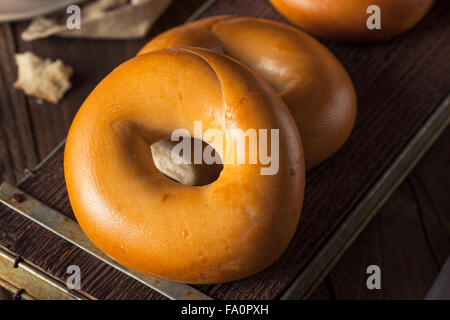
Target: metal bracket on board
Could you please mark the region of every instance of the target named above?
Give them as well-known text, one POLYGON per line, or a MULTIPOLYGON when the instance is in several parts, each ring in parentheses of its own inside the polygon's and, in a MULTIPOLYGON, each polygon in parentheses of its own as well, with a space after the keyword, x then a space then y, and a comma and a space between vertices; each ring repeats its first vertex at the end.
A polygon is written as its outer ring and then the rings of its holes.
POLYGON ((102 252, 87 238, 77 222, 67 217, 36 199, 30 196, 5 181, 0 186, 0 202, 41 226, 73 244, 104 262, 156 291, 170 299, 193 300, 201 299, 204 300, 210 300, 211 298, 203 293, 192 287, 184 284, 161 280, 138 273, 119 264, 107 256, 102 252))
POLYGON ((11 293, 13 299, 30 300, 38 299, 69 300, 85 300, 87 298, 77 292, 70 290, 65 286, 22 260, 0 248, 0 286, 11 293))

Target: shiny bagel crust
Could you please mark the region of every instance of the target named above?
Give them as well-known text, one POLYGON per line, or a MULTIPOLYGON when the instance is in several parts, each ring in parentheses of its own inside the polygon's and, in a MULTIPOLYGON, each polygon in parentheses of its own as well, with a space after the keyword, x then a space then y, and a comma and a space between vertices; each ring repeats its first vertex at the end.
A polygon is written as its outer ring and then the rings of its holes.
POLYGON ((315 35, 328 39, 347 42, 369 42, 383 40, 392 38, 414 27, 425 15, 433 5, 434 0, 270 0, 278 11, 294 24, 315 35), (380 8, 381 24, 381 29, 372 29, 367 28, 367 20, 373 12, 367 13, 367 8, 372 5, 376 5, 380 8))
POLYGON ((336 152, 344 143, 350 134, 354 124, 356 115, 356 94, 350 78, 344 68, 327 48, 305 33, 295 28, 272 21, 247 17, 219 16, 201 20, 171 29, 157 36, 141 49, 138 55, 165 48, 184 47, 201 47, 221 52, 241 62, 260 75, 272 86, 285 102, 291 112, 299 130, 303 144, 307 168, 312 168, 336 152))
POLYGON ((120 65, 98 84, 80 108, 70 129, 65 147, 64 170, 69 198, 77 220, 88 237, 104 252, 118 262, 139 272, 162 279, 190 283, 216 283, 240 279, 261 271, 275 261, 287 247, 296 229, 302 206, 304 187, 304 162, 300 137, 293 119, 283 101, 266 82, 243 65, 221 54, 201 49, 180 49, 162 50, 138 56, 120 65), (155 168, 149 146, 156 141, 170 137, 173 129, 186 128, 193 134, 194 121, 202 120, 204 130, 214 128, 226 133, 232 128, 279 129, 279 172, 274 175, 260 175, 261 164, 225 164, 219 178, 211 184, 202 186, 188 186, 167 179, 155 168))

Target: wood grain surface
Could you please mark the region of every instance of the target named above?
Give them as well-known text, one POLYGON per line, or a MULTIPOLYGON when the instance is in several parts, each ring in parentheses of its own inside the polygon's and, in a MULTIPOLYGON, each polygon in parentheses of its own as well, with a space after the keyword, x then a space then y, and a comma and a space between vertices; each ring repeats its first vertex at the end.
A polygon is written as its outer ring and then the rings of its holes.
MULTIPOLYGON (((294 239, 282 258, 270 268, 253 277, 232 283, 197 287, 217 299, 245 298, 274 299, 280 296, 324 242, 396 156, 446 95, 450 87, 450 22, 447 14, 450 8, 449 1, 440 1, 421 23, 409 33, 394 40, 375 44, 341 44, 324 42, 342 62, 352 77, 358 94, 359 112, 355 129, 347 144, 334 156, 319 167, 308 173, 305 203, 300 224, 294 239)), ((103 41, 50 38, 29 43, 22 42, 18 36, 26 24, 0 24, 0 44, 4 49, 0 54, 1 59, 12 63, 1 63, 0 87, 5 88, 0 96, 2 122, 0 139, 0 171, 5 179, 14 181, 21 177, 23 168, 30 167, 50 151, 65 135, 71 120, 80 104, 97 82, 119 63, 134 55, 145 41, 103 41), (75 69, 74 86, 59 105, 39 104, 32 98, 24 97, 22 93, 11 88, 16 75, 12 58, 13 52, 31 50, 43 56, 61 58, 75 69)), ((448 202, 425 196, 437 192, 429 180, 429 168, 425 167, 415 172, 399 190, 399 198, 409 197, 417 207, 404 207, 404 202, 392 198, 390 206, 373 221, 348 252, 313 296, 317 298, 347 298, 352 290, 358 297, 381 298, 423 296, 449 249, 442 244, 448 236, 448 202), (376 293, 365 290, 365 266, 378 263, 387 271, 387 276, 392 277, 391 288, 376 293), (405 254, 405 264, 414 263, 418 273, 401 276, 395 272, 404 270, 381 258, 386 252, 393 254, 405 254), (414 247, 426 252, 423 242, 433 250, 431 255, 435 268, 424 275, 421 271, 427 260, 418 257, 419 263, 414 260, 414 247), (399 287, 418 277, 423 280, 420 290, 405 293, 399 287), (411 238, 396 238, 397 230, 403 228, 411 238), (416 239, 413 234, 427 234, 427 239, 416 239), (416 216, 401 216, 402 212, 416 212, 416 216), (411 251, 402 251, 402 245, 410 245, 411 251), (369 246, 375 238, 380 247, 369 246), (441 228, 447 224, 446 234, 441 228)), ((83 291, 95 298, 108 298, 161 299, 161 296, 9 210, 0 205, 0 245, 17 254, 63 282, 66 268, 71 264, 78 264, 83 271, 83 291)), ((73 217, 65 188, 62 170, 62 153, 59 153, 40 171, 19 187, 66 215, 73 217)), ((219 0, 203 15, 228 14, 243 14, 285 21, 265 0, 219 0)), ((146 40, 163 30, 179 23, 188 15, 186 5, 192 12, 202 1, 175 1, 148 36, 146 40)))
POLYGON ((448 128, 431 148, 405 181, 392 196, 336 265, 323 283, 310 298, 315 299, 423 299, 436 278, 443 264, 450 254, 450 202, 448 198, 450 187, 450 128, 448 128), (373 264, 380 266, 382 278, 381 290, 368 290, 366 286, 366 267, 373 264))

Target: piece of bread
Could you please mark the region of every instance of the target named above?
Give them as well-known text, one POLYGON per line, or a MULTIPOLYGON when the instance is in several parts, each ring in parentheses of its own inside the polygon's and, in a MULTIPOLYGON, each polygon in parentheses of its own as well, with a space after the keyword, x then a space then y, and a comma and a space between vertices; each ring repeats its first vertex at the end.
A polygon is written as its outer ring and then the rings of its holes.
MULTIPOLYGON (((191 152, 190 156, 172 153, 173 148, 180 142, 168 140, 162 140, 155 143, 150 146, 154 163, 158 170, 170 178, 185 185, 200 186, 212 183, 218 178, 224 165, 215 163, 208 165, 204 163, 198 164, 194 164, 194 153, 195 151, 194 140, 192 137, 191 144, 191 152)), ((203 141, 201 150, 202 154, 208 144, 203 141)))
POLYGON ((49 59, 42 59, 30 52, 26 52, 24 53, 16 54, 15 57, 16 63, 18 67, 18 78, 14 85, 15 88, 24 90, 23 91, 28 95, 34 96, 38 98, 46 100, 53 103, 57 103, 71 86, 69 79, 73 73, 73 69, 69 66, 64 65, 61 60, 52 61, 49 59))

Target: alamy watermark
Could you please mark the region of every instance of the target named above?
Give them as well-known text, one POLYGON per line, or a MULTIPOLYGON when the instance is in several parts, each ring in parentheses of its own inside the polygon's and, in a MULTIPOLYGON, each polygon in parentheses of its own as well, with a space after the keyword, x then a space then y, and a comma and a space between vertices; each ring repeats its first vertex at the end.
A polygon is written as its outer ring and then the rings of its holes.
MULTIPOLYGON (((66 26, 68 30, 76 30, 74 29, 81 30, 81 8, 77 5, 71 5, 67 7, 66 12, 69 15, 66 20, 66 26)), ((366 8, 366 13, 371 15, 366 19, 366 27, 370 30, 377 30, 381 29, 381 8, 377 5, 371 5, 366 8)))
POLYGON ((77 29, 77 30, 81 29, 81 10, 79 6, 77 5, 71 5, 67 7, 66 12, 69 15, 66 20, 66 26, 68 30, 73 30, 77 29))
POLYGON ((380 289, 381 289, 381 270, 379 266, 377 265, 369 265, 366 270, 366 273, 371 275, 367 278, 366 283, 366 285, 369 290, 380 289))
POLYGON ((366 12, 368 14, 372 14, 367 18, 366 23, 366 25, 369 30, 373 30, 377 29, 377 30, 381 29, 381 10, 379 6, 377 5, 370 5, 369 7, 368 5, 366 12))
POLYGON ((174 164, 257 164, 261 164, 260 175, 274 175, 278 173, 279 167, 279 129, 256 129, 250 128, 245 131, 238 128, 232 128, 225 131, 213 128, 203 131, 202 121, 194 121, 194 137, 199 139, 193 139, 189 130, 181 128, 173 131, 171 135, 171 141, 180 142, 173 147, 171 154, 171 159, 174 164), (214 145, 214 147, 210 145, 203 149, 201 140, 214 145), (270 147, 270 156, 268 151, 270 147), (194 145, 192 149, 192 142, 194 145))
POLYGON ((79 266, 75 265, 69 265, 67 268, 66 273, 69 274, 68 279, 67 277, 66 283, 67 287, 72 290, 75 289, 81 289, 81 271, 79 266))

